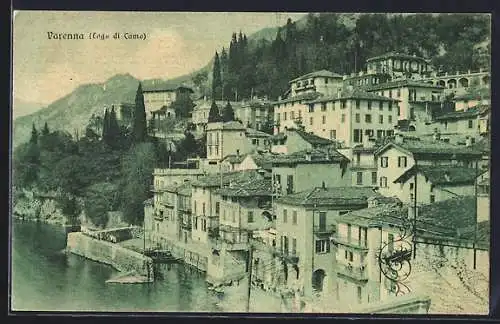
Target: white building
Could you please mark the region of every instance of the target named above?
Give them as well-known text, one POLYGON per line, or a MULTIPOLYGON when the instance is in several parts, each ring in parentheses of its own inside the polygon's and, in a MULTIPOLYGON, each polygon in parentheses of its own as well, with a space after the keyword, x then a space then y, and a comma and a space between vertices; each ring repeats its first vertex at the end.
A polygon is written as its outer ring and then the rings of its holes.
POLYGON ((146 114, 146 118, 149 119, 153 116, 153 112, 161 110, 163 107, 165 114, 169 113, 172 114, 172 110, 169 109, 170 104, 176 100, 177 96, 182 95, 189 95, 194 92, 191 88, 183 86, 172 86, 162 82, 153 81, 151 84, 143 84, 143 90, 144 102, 146 114))
POLYGON ((395 196, 402 200, 407 200, 405 193, 401 191, 401 187, 399 183, 395 183, 395 180, 405 173, 416 164, 421 165, 456 165, 466 167, 473 167, 475 162, 481 159, 483 153, 468 146, 450 144, 438 139, 431 141, 424 141, 417 138, 406 138, 399 133, 394 139, 378 148, 375 152, 378 168, 377 173, 379 180, 379 187, 380 193, 386 196, 391 197, 395 196))
POLYGON ((390 52, 379 56, 368 58, 366 62, 367 73, 376 73, 389 74, 393 79, 405 77, 415 79, 419 79, 429 75, 432 71, 432 67, 430 64, 429 60, 417 56, 394 52, 390 52))
POLYGON ((282 132, 275 135, 270 138, 272 144, 271 151, 274 153, 278 153, 289 154, 305 150, 319 149, 324 148, 334 147, 336 143, 331 140, 306 132, 300 129, 292 128, 287 128, 282 132))

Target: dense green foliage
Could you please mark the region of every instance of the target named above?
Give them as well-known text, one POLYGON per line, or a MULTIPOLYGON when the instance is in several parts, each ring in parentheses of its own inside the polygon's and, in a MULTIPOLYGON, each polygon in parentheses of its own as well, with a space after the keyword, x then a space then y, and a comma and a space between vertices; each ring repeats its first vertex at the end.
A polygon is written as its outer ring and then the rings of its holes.
POLYGON ((225 122, 234 121, 235 119, 235 114, 233 109, 229 101, 228 101, 226 105, 223 109, 222 114, 222 120, 225 122))
POLYGON ((145 109, 144 102, 144 97, 142 89, 142 85, 140 82, 136 93, 135 104, 135 108, 133 116, 133 122, 132 129, 133 139, 134 143, 141 143, 145 141, 147 137, 147 126, 145 109))
MULTIPOLYGON (((346 25, 342 19, 342 14, 334 13, 308 14, 300 27, 289 19, 284 27, 279 29, 274 41, 258 40, 250 46, 244 34, 232 35, 228 55, 224 50, 214 66, 214 76, 219 74, 216 70, 222 71, 223 99, 237 100, 243 98, 249 98, 252 94, 276 99, 288 89, 288 81, 303 74, 323 69, 342 74, 348 74, 363 70, 366 59, 392 51, 429 58, 437 69, 446 72, 474 70, 481 68, 489 68, 490 47, 488 43, 490 35, 490 24, 487 16, 470 14, 442 14, 438 15, 426 14, 410 15, 360 14, 353 27, 346 25)), ((216 91, 215 98, 221 99, 216 91)))
POLYGON ((222 117, 220 116, 219 109, 215 101, 213 101, 209 112, 208 121, 210 123, 214 122, 218 122, 222 120, 222 117))

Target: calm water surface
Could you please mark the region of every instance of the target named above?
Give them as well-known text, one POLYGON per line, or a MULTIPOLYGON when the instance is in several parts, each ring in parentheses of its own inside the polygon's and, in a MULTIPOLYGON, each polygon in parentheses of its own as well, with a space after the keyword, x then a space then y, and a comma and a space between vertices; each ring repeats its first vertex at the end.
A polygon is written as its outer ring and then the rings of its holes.
POLYGON ((108 266, 91 261, 75 255, 62 253, 66 243, 66 236, 61 227, 52 225, 15 221, 13 225, 12 238, 12 266, 11 271, 12 289, 11 310, 50 311, 98 311, 111 312, 118 311, 125 312, 129 311, 168 312, 174 311, 185 312, 191 311, 200 312, 218 312, 222 311, 217 305, 218 299, 213 292, 209 291, 202 275, 177 264, 164 271, 165 278, 150 284, 105 284, 106 280, 117 274, 116 270, 108 266))

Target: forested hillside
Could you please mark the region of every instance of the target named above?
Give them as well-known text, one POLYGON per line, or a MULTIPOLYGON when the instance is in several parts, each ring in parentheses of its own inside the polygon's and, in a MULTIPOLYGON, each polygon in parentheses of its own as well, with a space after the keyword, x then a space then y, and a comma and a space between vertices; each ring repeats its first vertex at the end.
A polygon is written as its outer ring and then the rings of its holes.
POLYGON ((234 33, 228 47, 221 50, 215 56, 213 74, 211 78, 213 95, 219 100, 223 97, 232 100, 251 97, 251 95, 267 96, 276 99, 288 89, 288 81, 300 75, 316 70, 325 69, 342 74, 348 74, 363 70, 366 59, 391 51, 417 55, 430 59, 436 69, 445 72, 476 70, 480 68, 488 69, 490 65, 490 21, 487 15, 459 14, 423 14, 405 15, 365 14, 351 15, 332 13, 309 14, 309 15, 298 23, 290 20, 276 34, 274 40, 270 41, 265 38, 248 41, 246 35, 239 33, 234 33))

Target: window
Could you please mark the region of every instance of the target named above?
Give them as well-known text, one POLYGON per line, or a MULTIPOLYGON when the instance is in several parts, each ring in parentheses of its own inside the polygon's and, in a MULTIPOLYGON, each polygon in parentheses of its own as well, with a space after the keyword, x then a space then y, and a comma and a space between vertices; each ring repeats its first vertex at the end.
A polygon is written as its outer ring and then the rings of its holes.
POLYGON ((358 129, 354 129, 354 142, 356 143, 360 143, 362 142, 362 138, 363 134, 362 135, 362 130, 358 129))
POLYGON ((218 215, 219 215, 220 209, 220 202, 216 202, 215 207, 215 214, 218 215))
POLYGON ((226 218, 226 211, 224 208, 222 215, 222 220, 224 220, 225 222, 226 218))
POLYGON ((383 115, 379 115, 379 123, 382 124, 383 124, 383 118, 384 116, 383 115))
POLYGON ((294 117, 295 119, 295 115, 294 111, 291 111, 290 113, 290 117, 293 121, 294 117))
POLYGON ((355 122, 358 123, 360 122, 360 115, 358 112, 355 116, 355 122))
POLYGON ((317 240, 316 243, 316 253, 329 253, 330 251, 330 247, 329 240, 317 240))
POLYGON ((330 130, 330 139, 336 139, 336 130, 330 130))
MULTIPOLYGON (((391 111, 392 111, 392 102, 391 100, 388 104, 388 110, 391 111)), ((399 116, 399 111, 398 114, 399 116)))
POLYGON ((383 188, 387 188, 387 178, 385 177, 380 177, 380 187, 383 188))
POLYGON ((254 216, 253 211, 248 211, 248 213, 247 218, 248 216, 247 222, 249 223, 253 223, 254 221, 254 216))
POLYGON ((322 112, 326 111, 327 105, 327 103, 322 103, 321 106, 321 111, 324 111, 322 112))
POLYGON ((301 114, 301 110, 298 110, 298 118, 301 119, 302 118, 301 114))
POLYGON ((360 302, 361 304, 362 298, 362 288, 361 286, 357 286, 357 292, 358 302, 360 302))
POLYGON ((360 109, 360 100, 356 100, 356 109, 360 109))
POLYGON ((287 223, 287 211, 285 208, 283 211, 283 223, 287 223))
POLYGON ((468 123, 468 128, 471 129, 473 128, 473 120, 469 120, 468 123))
POLYGON ((367 123, 371 123, 372 121, 371 117, 373 117, 369 114, 366 114, 365 117, 365 122, 367 123))
POLYGON ((407 167, 407 157, 405 156, 402 156, 398 157, 398 167, 407 167))
POLYGON ((283 115, 283 120, 286 121, 287 119, 287 112, 284 112, 283 115))
POLYGON ((288 175, 287 178, 287 194, 289 194, 293 193, 294 188, 293 185, 293 175, 288 175))
POLYGON ((327 78, 325 78, 325 84, 328 84, 329 79, 327 78))
POLYGON ((350 251, 349 253, 349 257, 348 260, 351 262, 353 262, 353 252, 350 251))
POLYGON ((372 103, 369 99, 367 102, 368 106, 368 110, 371 110, 372 106, 372 103))
POLYGON ((312 113, 314 112, 314 104, 310 104, 309 107, 309 112, 312 113))
POLYGON ((194 229, 197 230, 198 228, 198 217, 195 217, 193 224, 194 224, 194 229))
POLYGON ((388 157, 382 157, 380 158, 381 164, 379 165, 383 168, 387 168, 388 166, 388 157))
POLYGON ((297 211, 293 210, 295 211, 292 211, 292 224, 296 225, 297 223, 297 211))
POLYGON ((196 216, 197 210, 197 203, 195 200, 193 203, 193 212, 196 216))
POLYGON ((410 183, 409 185, 409 189, 412 190, 414 189, 414 183, 410 183))
POLYGON ((207 231, 207 224, 206 219, 202 219, 202 231, 207 231))
POLYGON ((357 185, 362 185, 363 181, 363 172, 357 172, 357 185))
POLYGON ((346 100, 342 100, 341 103, 341 108, 344 109, 346 108, 346 100))
POLYGON ((397 89, 397 93, 396 96, 398 99, 401 95, 401 90, 399 89, 397 89))
POLYGON ((377 173, 378 172, 374 171, 372 172, 371 173, 372 185, 376 185, 377 183, 377 173))
POLYGON ((276 116, 276 121, 279 122, 280 120, 280 113, 277 113, 276 116))
POLYGON ((348 257, 348 252, 349 251, 345 250, 345 258, 347 261, 348 257))
POLYGON ((382 111, 383 111, 383 101, 380 101, 379 104, 379 110, 382 111))
POLYGON ((324 114, 322 117, 322 124, 326 124, 326 117, 324 114))
POLYGON ((205 203, 202 203, 202 213, 204 216, 206 212, 205 207, 205 203))
POLYGON ((389 90, 389 98, 392 98, 392 90, 389 90))
POLYGON ((342 114, 341 117, 341 123, 345 123, 345 118, 346 120, 345 115, 346 114, 342 114))
POLYGON ((392 124, 392 115, 389 115, 388 118, 388 123, 392 124))
POLYGON ((309 124, 312 125, 313 125, 313 117, 310 117, 309 124))
POLYGON ((253 145, 257 145, 258 141, 257 143, 257 139, 252 139, 252 143, 253 145))
POLYGON ((430 196, 430 203, 434 203, 435 201, 435 196, 436 195, 432 194, 430 196))

